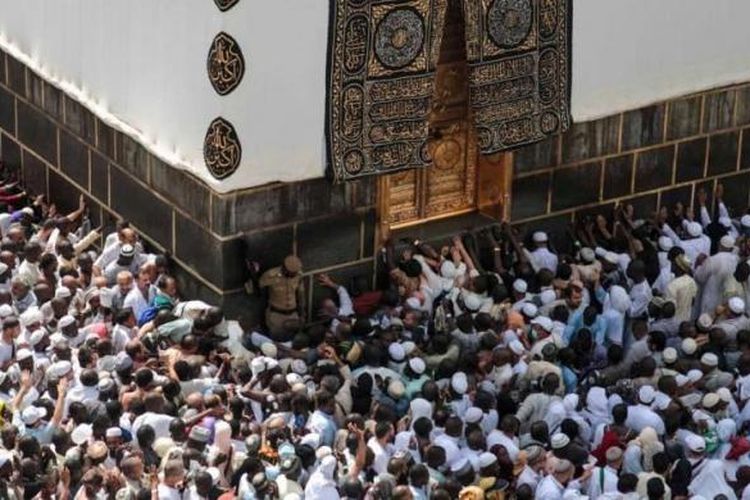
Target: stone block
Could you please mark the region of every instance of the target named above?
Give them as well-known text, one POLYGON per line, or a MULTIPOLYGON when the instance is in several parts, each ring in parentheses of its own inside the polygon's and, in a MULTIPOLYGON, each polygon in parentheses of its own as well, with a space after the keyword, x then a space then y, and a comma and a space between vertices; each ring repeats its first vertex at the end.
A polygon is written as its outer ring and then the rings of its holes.
POLYGON ((92 112, 75 100, 67 95, 64 95, 65 117, 65 124, 77 135, 90 145, 94 146, 96 143, 96 131, 95 118, 92 112))
POLYGON ((94 150, 91 150, 91 167, 90 192, 105 203, 109 203, 109 171, 110 167, 109 162, 106 158, 94 150))
POLYGON ((88 190, 89 182, 89 168, 88 147, 76 137, 62 129, 60 132, 60 167, 62 171, 82 187, 88 190))
POLYGON ((240 237, 224 241, 220 240, 195 222, 179 213, 175 213, 175 244, 174 255, 188 265, 205 279, 220 289, 231 289, 241 287, 247 278, 244 259, 246 254, 245 243, 240 237))
POLYGON ((259 263, 261 270, 265 270, 280 265, 285 257, 293 253, 294 249, 294 228, 292 224, 287 226, 250 233, 244 236, 245 245, 247 249, 247 258, 251 260, 259 263))
POLYGON ((701 109, 703 97, 699 95, 698 96, 686 97, 668 102, 667 139, 672 140, 696 135, 700 132, 701 124, 701 109))
POLYGON ((715 175, 730 172, 736 170, 738 150, 739 132, 729 132, 710 136, 709 143, 708 175, 715 175))
POLYGON ((731 216, 738 216, 745 213, 750 203, 750 172, 744 172, 738 174, 725 177, 719 180, 722 184, 724 188, 724 193, 723 200, 730 212, 731 216))
POLYGON ((620 115, 615 115, 597 120, 573 124, 569 130, 562 137, 562 163, 569 163, 614 153, 617 151, 620 132, 620 115))
POLYGON ((22 155, 22 170, 24 185, 27 191, 31 194, 48 194, 47 181, 47 165, 29 152, 29 151, 23 148, 22 155))
POLYGON ((370 209, 363 215, 362 222, 363 239, 362 240, 362 257, 368 257, 373 255, 375 251, 375 247, 376 243, 375 239, 377 230, 377 214, 376 209, 370 209))
POLYGON ((511 216, 512 220, 517 220, 537 216, 546 213, 550 186, 550 173, 544 173, 536 175, 514 179, 512 185, 511 216))
POLYGON ((559 253, 571 253, 573 249, 573 243, 568 235, 567 230, 572 221, 572 214, 559 214, 548 217, 535 220, 527 224, 523 223, 515 224, 522 234, 530 234, 534 231, 544 231, 548 233, 552 247, 559 253))
MULTIPOLYGON (((356 264, 331 271, 327 273, 338 284, 346 287, 350 290, 366 287, 363 291, 371 290, 373 279, 373 261, 356 264)), ((320 286, 314 278, 312 281, 312 301, 310 305, 310 310, 315 318, 324 299, 333 299, 338 305, 338 294, 332 289, 320 286)))
POLYGON ((97 148, 106 156, 110 159, 115 159, 115 133, 114 129, 99 119, 96 119, 97 141, 97 148))
POLYGON ((659 148, 643 151, 637 154, 636 163, 635 192, 645 191, 668 185, 672 180, 672 175, 675 146, 665 146, 659 148))
POLYGON ((746 85, 736 90, 737 99, 735 123, 737 125, 745 125, 750 124, 750 85, 746 85))
POLYGON ((177 281, 179 291, 182 296, 191 300, 201 300, 212 305, 221 305, 222 301, 222 295, 218 293, 207 285, 197 277, 179 264, 175 262, 170 267, 170 271, 177 281))
POLYGON ((148 155, 151 162, 151 175, 150 180, 153 188, 205 227, 210 228, 210 196, 209 189, 201 182, 182 170, 168 165, 154 156, 148 155))
POLYGON ((599 195, 602 167, 602 161, 596 161, 575 166, 557 169, 553 172, 552 185, 552 198, 551 203, 552 211, 556 211, 592 203, 599 200, 599 195))
POLYGON ((130 221, 140 230, 152 239, 164 249, 172 250, 172 209, 167 203, 159 198, 148 188, 137 182, 127 174, 112 166, 110 172, 110 207, 124 218, 130 221))
POLYGON ((54 123, 39 111, 22 102, 18 101, 17 106, 18 130, 17 136, 21 142, 41 156, 53 165, 57 165, 57 128, 54 123))
POLYGON ((711 132, 731 127, 733 122, 733 115, 736 97, 736 93, 734 89, 729 89, 712 93, 705 95, 703 127, 703 132, 711 132))
POLYGON ((656 193, 653 193, 645 195, 637 196, 623 200, 623 205, 632 205, 636 214, 650 215, 656 211, 658 198, 656 193))
POLYGON ((699 138, 692 140, 679 143, 677 147, 676 180, 678 182, 693 180, 703 177, 704 173, 707 147, 707 138, 699 138))
POLYGON ((44 82, 41 77, 32 71, 28 70, 25 96, 27 100, 39 108, 43 108, 43 88, 44 82))
POLYGON ((297 254, 302 261, 306 272, 359 260, 360 256, 361 216, 356 213, 340 215, 299 223, 297 227, 296 237, 297 241, 297 254))
POLYGON ((12 56, 8 55, 7 58, 7 65, 6 69, 7 73, 7 83, 9 88, 17 94, 22 96, 25 95, 26 85, 26 66, 12 56))
POLYGON ((513 156, 514 172, 516 175, 530 172, 554 166, 558 164, 558 149, 560 137, 556 135, 535 144, 523 147, 514 151, 513 156))
POLYGON ((691 203, 692 186, 688 185, 661 191, 660 206, 663 206, 671 208, 675 206, 678 202, 683 204, 683 206, 689 206, 691 203))
POLYGON ((663 141, 665 108, 665 104, 658 104, 635 110, 629 111, 623 114, 622 137, 622 149, 623 151, 645 147, 657 144, 663 141))
POLYGON ((7 169, 17 173, 20 177, 22 169, 22 164, 21 149, 18 143, 14 141, 11 137, 3 133, 0 140, 0 158, 7 169))
POLYGON ((377 177, 363 177, 363 178, 347 182, 354 187, 354 194, 353 207, 358 208, 368 206, 372 206, 376 204, 377 194, 377 177))
POLYGON ((5 84, 6 82, 6 68, 5 61, 6 55, 4 51, 0 50, 0 84, 5 84))
POLYGON ((125 134, 120 133, 117 137, 117 161, 119 165, 139 179, 146 183, 148 177, 148 159, 149 155, 146 149, 139 143, 125 134))
POLYGON ((81 191, 73 184, 67 180, 55 170, 51 169, 49 172, 49 199, 54 201, 58 209, 62 213, 69 213, 75 210, 79 207, 79 198, 81 191))
POLYGON ((59 121, 63 121, 63 98, 62 91, 58 88, 48 83, 44 82, 43 86, 44 100, 44 108, 46 112, 59 121))
POLYGON ((628 154, 607 159, 604 164, 603 199, 617 198, 631 193, 634 158, 634 154, 628 154))
POLYGON ((15 110, 16 100, 13 94, 2 87, 0 87, 0 127, 7 133, 11 135, 16 135, 15 120, 15 110))

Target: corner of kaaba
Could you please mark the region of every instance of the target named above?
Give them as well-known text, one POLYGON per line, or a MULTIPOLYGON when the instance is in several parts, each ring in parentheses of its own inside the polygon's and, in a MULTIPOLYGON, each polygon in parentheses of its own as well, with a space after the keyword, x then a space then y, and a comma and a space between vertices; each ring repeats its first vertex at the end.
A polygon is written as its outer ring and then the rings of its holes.
POLYGON ((750 499, 750 30, 750 3, 740 0, 110 0, 0 0, 0 499, 407 500, 750 499))

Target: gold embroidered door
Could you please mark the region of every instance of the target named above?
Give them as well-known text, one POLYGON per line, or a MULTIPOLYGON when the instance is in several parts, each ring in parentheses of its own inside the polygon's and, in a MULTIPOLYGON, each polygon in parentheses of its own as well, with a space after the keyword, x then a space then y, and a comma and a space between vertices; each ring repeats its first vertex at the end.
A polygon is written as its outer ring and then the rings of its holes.
POLYGON ((428 168, 407 170, 380 177, 380 203, 381 225, 385 233, 391 228, 488 208, 493 216, 502 217, 502 206, 506 204, 509 184, 507 161, 508 155, 502 153, 486 156, 479 155, 476 131, 470 111, 469 81, 462 7, 461 0, 449 0, 439 59, 436 71, 434 96, 429 117, 430 139, 428 150, 431 163, 428 168))

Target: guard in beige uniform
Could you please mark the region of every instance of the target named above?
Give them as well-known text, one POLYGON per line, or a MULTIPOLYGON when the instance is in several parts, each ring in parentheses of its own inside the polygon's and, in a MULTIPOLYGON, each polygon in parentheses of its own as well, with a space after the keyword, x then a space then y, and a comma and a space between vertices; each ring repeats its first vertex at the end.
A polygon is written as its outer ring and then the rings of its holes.
POLYGON ((261 276, 259 284, 261 289, 268 288, 268 302, 265 317, 267 326, 275 341, 284 341, 289 339, 283 337, 288 336, 289 330, 288 325, 299 322, 304 310, 304 287, 302 279, 302 263, 298 257, 291 255, 285 258, 282 266, 270 269, 261 276))

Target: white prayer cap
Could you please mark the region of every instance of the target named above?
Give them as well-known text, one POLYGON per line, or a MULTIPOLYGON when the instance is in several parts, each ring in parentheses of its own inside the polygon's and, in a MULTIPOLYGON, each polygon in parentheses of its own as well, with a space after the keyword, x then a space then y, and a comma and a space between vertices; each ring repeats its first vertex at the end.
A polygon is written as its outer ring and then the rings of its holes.
POLYGON ((406 341, 401 343, 402 346, 406 355, 408 356, 412 354, 416 348, 416 344, 414 342, 410 341, 406 341))
POLYGON ((470 465, 466 457, 461 457, 456 459, 455 459, 451 465, 451 472, 456 473, 460 472, 468 466, 470 465))
POLYGON ((300 444, 309 446, 314 449, 316 449, 320 446, 321 436, 317 433, 310 433, 303 436, 300 440, 300 444))
POLYGON ((124 244, 120 249, 120 250, 119 254, 124 257, 130 257, 135 255, 135 248, 133 245, 129 244, 124 244))
POLYGON ((706 445, 705 439, 703 437, 690 433, 685 439, 685 443, 690 451, 697 453, 701 453, 705 451, 706 445))
POLYGON ((273 342, 265 342, 260 346, 260 350, 263 355, 272 358, 276 358, 278 354, 278 350, 276 346, 273 342))
POLYGON ((287 374, 285 378, 290 387, 296 385, 294 384, 303 383, 303 379, 302 378, 299 374, 292 372, 291 372, 287 374))
POLYGON ((723 226, 726 228, 731 228, 732 226, 732 222, 730 218, 725 216, 721 216, 723 217, 719 217, 718 222, 723 226))
POLYGON ((464 300, 464 304, 469 311, 474 312, 478 311, 481 307, 481 300, 477 295, 472 293, 467 295, 464 300))
POLYGON ((111 427, 106 430, 105 436, 108 438, 113 438, 122 437, 123 433, 122 434, 122 429, 119 427, 111 427))
POLYGON ((423 359, 416 357, 410 359, 408 363, 410 368, 415 374, 420 375, 424 373, 426 369, 426 365, 423 359))
POLYGON ((535 243, 545 243, 548 241, 548 237, 546 233, 541 231, 536 231, 538 232, 533 233, 532 238, 535 243))
POLYGON ((40 310, 36 307, 30 307, 20 315, 19 320, 21 324, 25 328, 36 323, 42 323, 44 319, 43 315, 40 310))
POLYGON ((477 423, 483 419, 483 413, 481 409, 477 407, 471 407, 466 410, 464 417, 464 421, 470 424, 477 423))
POLYGON ((12 459, 12 454, 8 451, 4 450, 0 450, 0 468, 1 468, 8 462, 12 459))
POLYGON ((451 388, 457 393, 462 395, 467 391, 468 387, 468 381, 465 372, 456 372, 451 378, 451 388))
POLYGON ((638 392, 639 400, 644 404, 649 405, 654 401, 655 397, 655 391, 653 387, 649 385, 645 385, 640 388, 638 392))
POLYGON ((689 380, 693 383, 697 382, 703 378, 703 374, 701 370, 697 369, 693 369, 688 371, 686 375, 689 380))
POLYGON ((701 329, 706 330, 712 326, 713 322, 713 318, 707 313, 702 313, 698 318, 697 322, 697 326, 701 329))
POLYGON ((615 252, 608 251, 603 256, 604 260, 614 265, 618 264, 619 260, 618 256, 615 252))
POLYGON ((105 308, 112 308, 114 295, 112 291, 108 289, 104 288, 100 290, 100 305, 105 308))
POLYGON ((740 219, 740 223, 742 227, 746 228, 750 228, 750 214, 746 214, 740 219))
POLYGON ((716 406, 720 401, 720 397, 715 393, 711 392, 704 395, 702 402, 702 406, 707 409, 710 409, 716 406))
POLYGON ((115 356, 116 362, 115 370, 120 371, 127 370, 133 366, 133 360, 128 354, 123 351, 119 353, 115 356))
POLYGON ((606 452, 605 454, 607 462, 614 462, 618 460, 623 457, 623 451, 621 447, 615 446, 611 446, 606 452))
POLYGON ((538 309, 536 305, 530 302, 527 302, 523 304, 521 311, 526 317, 533 318, 538 314, 538 309))
POLYGON ((542 291, 540 295, 540 298, 542 305, 547 305, 556 300, 557 299, 557 295, 555 291, 551 289, 547 289, 547 290, 542 291))
POLYGON ((674 246, 673 242, 670 237, 664 236, 660 236, 658 239, 658 245, 661 250, 665 252, 668 252, 674 246))
POLYGON ((519 356, 523 354, 525 351, 523 344, 517 339, 513 339, 508 345, 509 349, 515 354, 519 356))
POLYGON ((65 328, 75 323, 75 319, 73 316, 69 315, 65 315, 59 320, 58 325, 60 329, 65 328))
POLYGON ((697 345, 696 341, 692 338, 685 338, 681 344, 681 349, 683 353, 687 355, 691 355, 695 353, 697 349, 697 345))
POLYGON ((32 357, 33 357, 33 353, 28 349, 21 349, 17 351, 16 356, 17 361, 23 361, 32 357))
POLYGON ((528 286, 527 282, 525 280, 518 278, 520 279, 516 279, 513 283, 513 289, 518 293, 523 294, 527 292, 528 286))
POLYGON ((388 348, 388 352, 390 357, 393 361, 399 362, 403 361, 406 355, 405 351, 403 347, 400 343, 395 342, 390 344, 388 348))
POLYGON ((58 298, 63 299, 71 297, 71 292, 69 288, 64 286, 60 286, 55 289, 55 293, 54 294, 55 298, 58 298))
POLYGON ((615 285, 615 286, 610 287, 609 294, 610 302, 613 308, 617 311, 621 313, 625 313, 629 309, 631 305, 631 301, 629 296, 627 292, 623 287, 615 285))
POLYGON ((730 249, 734 248, 736 242, 734 238, 730 235, 724 235, 720 240, 720 245, 726 249, 730 249))
POLYGON ((676 349, 672 347, 667 347, 662 353, 662 357, 665 363, 670 364, 675 363, 678 357, 678 354, 676 349))
POLYGON ((397 379, 392 379, 387 388, 387 391, 390 396, 395 399, 400 399, 404 395, 405 391, 405 387, 402 381, 397 379))
POLYGON ((745 304, 744 300, 739 297, 733 297, 729 299, 728 304, 730 311, 736 314, 742 314, 745 309, 745 304))
POLYGON ((29 343, 32 347, 38 345, 44 338, 47 334, 47 331, 43 328, 37 328, 29 337, 29 343))
POLYGON ((93 430, 91 424, 79 424, 71 433, 71 439, 75 445, 81 445, 93 436, 93 430))
POLYGON ((687 225, 687 231, 689 235, 693 237, 697 237, 701 235, 703 231, 702 228, 701 224, 697 222, 689 222, 687 225))
POLYGON ((31 425, 35 423, 46 416, 47 412, 45 408, 34 406, 32 405, 23 410, 21 414, 21 419, 23 423, 27 425, 31 425))
POLYGON ((579 253, 581 260, 587 263, 591 263, 595 260, 596 256, 594 250, 588 247, 585 247, 581 249, 579 253))
POLYGON ((0 306, 0 319, 4 319, 15 314, 12 306, 7 304, 3 304, 1 305, 0 306))
POLYGON ((561 459, 556 462, 554 470, 555 473, 562 474, 568 472, 573 468, 573 463, 566 459, 561 459))
POLYGON ((497 462, 497 457, 493 453, 487 452, 482 452, 479 456, 479 460, 478 458, 480 468, 484 468, 489 466, 496 462, 497 462))
POLYGON ((250 367, 252 374, 256 376, 262 373, 266 370, 266 365, 264 357, 257 357, 252 359, 250 363, 250 367))
POLYGON ((293 372, 298 374, 301 375, 305 375, 307 372, 307 367, 306 363, 302 360, 300 359, 296 359, 292 361, 291 365, 290 365, 293 372))
POLYGON ((731 393, 729 389, 725 387, 724 387, 717 389, 716 393, 719 397, 722 402, 727 403, 731 402, 733 398, 731 393))
POLYGON ((570 443, 570 439, 565 433, 558 432, 553 435, 550 442, 552 449, 560 449, 566 447, 570 443))
POLYGON ((0 262, 0 274, 4 274, 8 269, 8 266, 5 264, 0 262))
POLYGON ((551 332, 553 328, 553 322, 549 317, 545 316, 541 316, 534 318, 531 322, 532 325, 537 325, 547 332, 551 332))
POLYGON ((680 387, 684 387, 690 380, 687 376, 680 374, 675 375, 675 380, 679 388, 680 387))
POLYGON ((50 377, 59 379, 71 372, 72 368, 72 364, 68 361, 62 360, 63 361, 58 361, 52 364, 48 370, 47 373, 50 377))
POLYGON ((718 366, 718 362, 719 362, 717 355, 713 353, 704 353, 700 360, 701 364, 703 364, 710 367, 714 367, 718 366))
POLYGON ((421 307, 421 303, 419 299, 419 298, 413 296, 408 298, 405 302, 406 305, 411 309, 418 309, 421 307))
POLYGON ((455 265, 452 261, 448 260, 444 260, 440 267, 440 273, 444 278, 453 279, 457 276, 457 269, 455 265))

